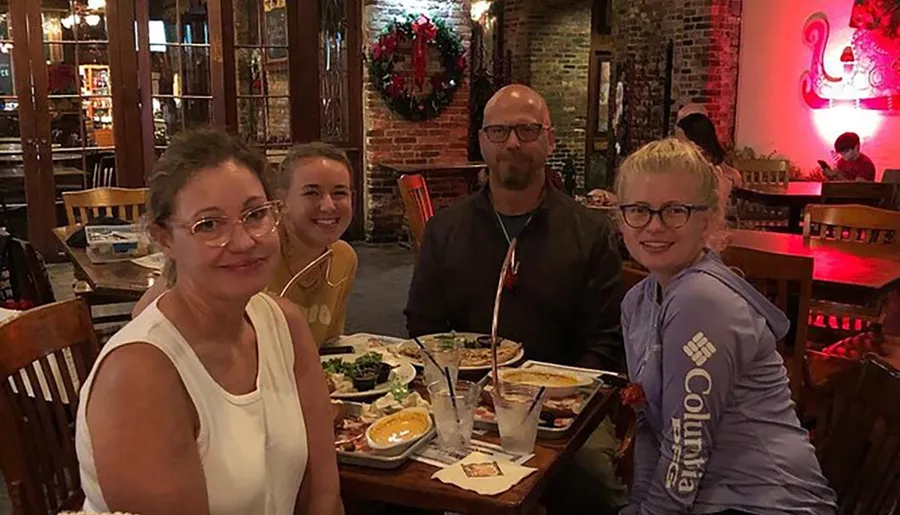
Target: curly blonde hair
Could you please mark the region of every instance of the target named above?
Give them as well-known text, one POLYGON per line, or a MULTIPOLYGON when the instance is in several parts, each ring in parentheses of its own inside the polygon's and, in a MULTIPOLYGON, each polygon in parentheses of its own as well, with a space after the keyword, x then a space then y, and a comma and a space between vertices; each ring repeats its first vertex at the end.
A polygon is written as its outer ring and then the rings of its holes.
POLYGON ((720 250, 725 247, 727 205, 732 183, 725 178, 720 167, 712 164, 704 155, 702 150, 694 144, 674 138, 668 138, 650 142, 626 158, 618 171, 615 182, 615 191, 620 203, 625 197, 626 178, 639 173, 659 174, 676 172, 685 172, 697 178, 702 202, 710 208, 712 229, 706 243, 709 248, 720 250))

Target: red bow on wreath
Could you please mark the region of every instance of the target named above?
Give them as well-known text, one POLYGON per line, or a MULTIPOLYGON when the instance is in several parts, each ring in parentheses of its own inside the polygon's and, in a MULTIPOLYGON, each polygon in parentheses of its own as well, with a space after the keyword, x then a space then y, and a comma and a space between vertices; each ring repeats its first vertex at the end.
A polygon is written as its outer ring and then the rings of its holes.
POLYGON ((412 28, 414 36, 412 58, 412 65, 414 77, 414 81, 417 88, 421 89, 425 81, 427 65, 427 45, 437 36, 437 27, 424 15, 420 15, 412 24, 412 28))

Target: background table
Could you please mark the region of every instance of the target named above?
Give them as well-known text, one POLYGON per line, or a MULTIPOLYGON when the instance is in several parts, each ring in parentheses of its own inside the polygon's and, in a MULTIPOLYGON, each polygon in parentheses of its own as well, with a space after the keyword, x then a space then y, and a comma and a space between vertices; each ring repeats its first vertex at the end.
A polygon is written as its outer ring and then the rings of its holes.
POLYGON ((789 231, 795 233, 801 232, 800 225, 803 208, 808 204, 822 203, 822 182, 790 181, 786 186, 763 184, 747 184, 734 189, 733 196, 773 207, 785 207, 789 209, 788 227, 789 231))

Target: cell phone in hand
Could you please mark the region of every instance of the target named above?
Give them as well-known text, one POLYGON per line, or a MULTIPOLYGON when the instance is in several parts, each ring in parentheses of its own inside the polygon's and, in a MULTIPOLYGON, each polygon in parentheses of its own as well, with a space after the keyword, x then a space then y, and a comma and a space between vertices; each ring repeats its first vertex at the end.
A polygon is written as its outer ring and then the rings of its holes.
POLYGON ((831 167, 826 161, 822 160, 818 160, 817 162, 823 171, 827 170, 831 171, 831 167))

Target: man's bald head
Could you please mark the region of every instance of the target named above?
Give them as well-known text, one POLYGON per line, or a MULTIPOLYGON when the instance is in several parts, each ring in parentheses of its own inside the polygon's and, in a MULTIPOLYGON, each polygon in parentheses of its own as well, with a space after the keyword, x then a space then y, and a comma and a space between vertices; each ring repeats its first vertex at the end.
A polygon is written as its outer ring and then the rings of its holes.
POLYGON ((490 121, 498 111, 510 111, 520 113, 524 116, 534 115, 542 125, 549 127, 551 123, 550 113, 545 100, 542 96, 530 87, 519 84, 513 84, 504 87, 497 91, 487 103, 484 109, 484 126, 494 124, 490 121))
POLYGON ((547 159, 554 147, 554 133, 547 104, 540 94, 525 85, 510 85, 499 90, 487 103, 484 110, 483 128, 491 127, 494 135, 499 128, 499 139, 495 134, 493 142, 482 130, 479 139, 483 156, 491 171, 489 178, 492 189, 525 190, 534 185, 542 185, 545 178, 544 169, 547 159), (502 139, 504 128, 507 135, 506 140, 502 139))

